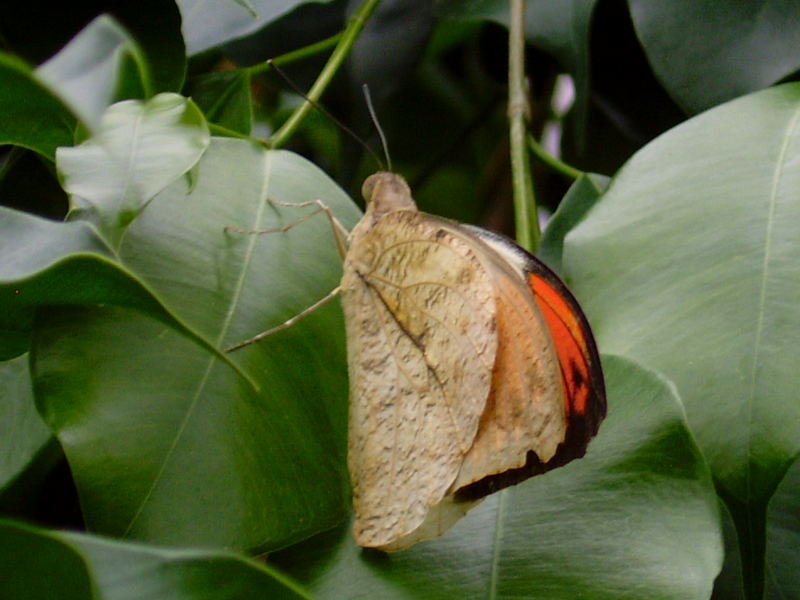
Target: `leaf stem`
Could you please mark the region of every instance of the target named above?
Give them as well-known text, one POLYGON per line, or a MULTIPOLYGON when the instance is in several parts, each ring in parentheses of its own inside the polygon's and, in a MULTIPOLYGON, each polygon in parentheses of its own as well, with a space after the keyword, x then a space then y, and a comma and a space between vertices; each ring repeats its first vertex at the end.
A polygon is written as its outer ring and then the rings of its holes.
POLYGON ((549 167, 569 178, 576 179, 583 175, 583 171, 569 165, 550 153, 537 141, 533 135, 528 134, 527 139, 529 148, 536 157, 549 167))
POLYGON ((721 490, 718 485, 718 492, 724 501, 733 519, 736 528, 742 572, 742 582, 744 597, 748 600, 763 600, 765 591, 765 559, 767 544, 766 538, 767 506, 768 500, 756 499, 751 498, 744 502, 721 490))
POLYGON ((212 134, 224 137, 230 137, 250 140, 257 143, 263 143, 263 141, 230 129, 215 123, 209 121, 208 123, 209 129, 212 134))
POLYGON ((541 235, 538 222, 535 199, 526 142, 528 111, 524 56, 525 49, 524 28, 524 18, 525 4, 524 0, 510 0, 511 14, 509 37, 509 102, 508 109, 511 165, 512 171, 512 184, 517 235, 517 242, 524 248, 532 252, 536 249, 541 235))
POLYGON ((337 34, 309 45, 281 55, 272 59, 252 66, 247 69, 251 76, 260 74, 270 69, 272 64, 283 66, 309 57, 325 51, 333 47, 338 43, 344 32, 338 32, 337 34))
POLYGON ((381 0, 365 0, 350 19, 346 29, 342 32, 337 44, 326 64, 308 93, 305 101, 300 105, 283 125, 269 138, 268 143, 270 147, 277 148, 285 144, 320 97, 329 84, 349 53, 364 27, 367 20, 381 0))

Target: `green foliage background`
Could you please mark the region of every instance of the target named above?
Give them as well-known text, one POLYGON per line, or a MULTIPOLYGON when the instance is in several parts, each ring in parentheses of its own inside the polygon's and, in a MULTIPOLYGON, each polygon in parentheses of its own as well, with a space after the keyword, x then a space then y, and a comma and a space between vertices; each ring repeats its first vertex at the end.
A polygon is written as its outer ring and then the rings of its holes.
POLYGON ((293 598, 800 599, 800 406, 796 344, 800 337, 800 93, 799 14, 788 0, 732 3, 712 0, 528 0, 525 19, 532 136, 573 168, 547 157, 532 162, 536 200, 549 219, 538 254, 563 275, 584 307, 598 339, 609 391, 609 415, 585 458, 490 497, 442 538, 393 555, 359 549, 349 536, 349 487, 346 470, 347 380, 341 311, 333 303, 260 343, 228 355, 223 349, 285 320, 330 292, 342 273, 329 225, 319 216, 281 234, 253 236, 225 230, 280 228, 310 211, 271 203, 324 200, 348 229, 359 219, 359 184, 377 162, 327 117, 314 110, 297 120, 304 100, 264 62, 272 57, 300 89, 326 84, 321 103, 377 148, 360 87, 367 82, 389 140, 394 169, 407 177, 423 210, 514 234, 506 111, 509 6, 503 0, 392 1, 192 0, 105 3, 98 0, 41 10, 33 3, 7 2, 0 26, 0 378, 0 598, 293 598), (567 74, 574 94, 568 111, 562 107, 567 74))

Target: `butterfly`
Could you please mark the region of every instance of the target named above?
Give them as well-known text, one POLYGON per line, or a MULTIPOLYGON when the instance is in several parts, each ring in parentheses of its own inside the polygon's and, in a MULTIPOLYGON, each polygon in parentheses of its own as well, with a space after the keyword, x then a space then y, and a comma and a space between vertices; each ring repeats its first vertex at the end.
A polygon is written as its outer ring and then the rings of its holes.
POLYGON ((348 459, 355 515, 353 534, 359 545, 393 552, 441 535, 485 496, 583 456, 606 413, 605 387, 598 352, 587 320, 577 302, 560 279, 539 260, 502 235, 420 212, 403 177, 380 171, 366 179, 362 191, 367 202, 366 213, 348 236, 340 292, 345 317, 350 391, 348 459))

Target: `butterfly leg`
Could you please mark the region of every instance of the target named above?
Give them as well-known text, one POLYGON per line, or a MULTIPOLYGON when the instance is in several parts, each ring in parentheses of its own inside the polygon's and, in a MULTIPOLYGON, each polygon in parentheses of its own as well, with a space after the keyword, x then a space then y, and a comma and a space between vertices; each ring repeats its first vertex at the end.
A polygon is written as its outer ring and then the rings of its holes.
POLYGON ((247 234, 264 234, 285 232, 304 222, 318 214, 324 213, 328 219, 332 229, 339 254, 343 260, 347 251, 347 240, 349 233, 345 227, 341 224, 327 205, 320 200, 293 203, 270 199, 270 203, 277 206, 300 208, 311 206, 316 206, 316 209, 291 222, 280 227, 260 230, 253 230, 241 228, 233 226, 225 226, 225 231, 247 234))
MULTIPOLYGON (((280 227, 260 230, 253 230, 230 226, 225 226, 225 231, 247 234, 264 234, 285 232, 304 222, 318 214, 324 213, 328 219, 333 232, 339 254, 343 260, 347 250, 347 240, 350 232, 338 221, 329 207, 320 200, 294 203, 269 199, 273 205, 297 208, 303 208, 316 205, 316 209, 280 227)), ((324 305, 337 296, 341 290, 339 285, 327 295, 281 324, 262 332, 251 338, 225 348, 224 352, 231 352, 255 343, 272 334, 292 326, 296 322, 324 305)))
POLYGON ((341 287, 337 286, 327 295, 284 322, 278 325, 260 333, 253 337, 228 347, 223 350, 226 352, 231 352, 255 343, 274 333, 290 327, 302 318, 310 314, 336 297, 341 292, 341 287))

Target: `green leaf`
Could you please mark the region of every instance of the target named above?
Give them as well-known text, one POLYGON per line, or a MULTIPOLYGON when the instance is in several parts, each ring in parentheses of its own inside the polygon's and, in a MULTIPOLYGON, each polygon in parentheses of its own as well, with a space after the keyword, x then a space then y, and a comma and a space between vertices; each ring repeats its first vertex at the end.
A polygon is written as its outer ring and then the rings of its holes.
POLYGON ((113 247, 117 247, 126 228, 154 196, 173 181, 185 173, 197 162, 209 143, 209 135, 207 125, 200 111, 192 102, 176 94, 162 93, 145 102, 130 100, 114 104, 104 114, 96 135, 77 147, 60 148, 57 153, 57 165, 64 189, 72 195, 71 204, 87 217, 98 222, 100 230, 113 247))
MULTIPOLYGON (((800 461, 796 461, 777 489, 769 505, 767 530, 766 581, 766 600, 782 600, 800 597, 800 555, 797 550, 800 546, 800 461)), ((743 600, 741 562, 736 551, 736 535, 734 526, 729 513, 724 511, 724 529, 727 552, 724 566, 715 584, 714 599, 725 600, 743 600)))
POLYGON ((14 144, 34 150, 49 159, 54 160, 56 147, 72 143, 75 118, 61 102, 35 75, 30 66, 14 56, 0 53, 0 114, 4 115, 0 123, 0 144, 14 144))
POLYGON ((0 492, 6 488, 35 462, 40 453, 44 452, 52 439, 52 435, 39 416, 35 408, 28 366, 28 355, 23 355, 15 359, 0 363, 0 492))
MULTIPOLYGON (((411 78, 429 39, 435 22, 434 3, 416 0, 395 0, 390 3, 380 3, 370 17, 348 56, 346 65, 351 98, 360 98, 363 94, 363 86, 368 85, 375 106, 381 106, 389 96, 411 78)), ((355 111, 357 122, 369 122, 368 112, 362 101, 355 111)), ((346 13, 352 14, 362 2, 351 0, 346 13)))
POLYGON ((192 98, 203 111, 208 120, 227 129, 246 136, 250 135, 253 122, 253 111, 251 95, 251 77, 248 69, 239 69, 204 74, 189 81, 189 94, 192 98))
POLYGON ((175 2, 165 2, 161 0, 139 0, 133 3, 118 3, 112 7, 113 14, 135 38, 144 57, 149 77, 152 82, 152 93, 172 91, 177 92, 181 91, 186 73, 186 50, 181 31, 181 15, 175 2), (157 22, 158 27, 152 26, 157 22))
POLYGON ((4 567, 4 575, 0 582, 0 597, 33 600, 86 600, 92 598, 107 600, 201 600, 238 600, 248 598, 268 598, 277 600, 310 599, 309 595, 296 584, 270 567, 233 553, 195 549, 167 549, 122 543, 82 534, 47 531, 7 521, 0 521, 0 562, 4 567))
POLYGON ((800 543, 800 461, 795 461, 773 496, 769 508, 767 562, 767 597, 771 600, 800 597, 800 543))
POLYGON ((556 272, 562 273, 563 240, 566 234, 579 223, 607 188, 609 181, 607 177, 597 174, 582 174, 570 187, 546 227, 537 250, 537 256, 556 272))
POLYGON ((146 62, 136 42, 113 18, 104 15, 97 18, 88 25, 55 56, 36 69, 36 76, 58 96, 92 132, 96 129, 106 108, 117 98, 118 91, 123 88, 129 91, 139 88, 144 96, 150 96, 152 88, 146 62), (126 71, 126 60, 133 61, 137 74, 134 82, 126 71))
POLYGON ((89 600, 98 597, 91 581, 87 566, 70 546, 57 538, 41 534, 31 528, 8 521, 0 520, 0 562, 3 566, 3 576, 0 580, 0 598, 24 598, 28 600, 89 600))
MULTIPOLYGON (((344 464, 346 420, 346 371, 340 310, 333 303, 286 330, 231 355, 250 380, 221 364, 213 354, 153 320, 126 310, 105 308, 55 309, 38 313, 33 362, 37 400, 46 419, 61 441, 74 475, 90 530, 160 542, 262 549, 280 547, 331 527, 343 518, 348 493, 344 464)), ((321 298, 336 286, 341 268, 328 221, 321 214, 284 233, 258 236, 224 231, 227 225, 257 230, 287 224, 314 209, 275 206, 270 200, 302 202, 324 199, 348 227, 360 216, 350 200, 320 170, 296 155, 264 148, 241 140, 215 138, 196 169, 197 181, 193 186, 181 178, 157 196, 127 230, 119 251, 120 262, 140 279, 169 310, 218 347, 226 347, 280 323, 321 298)))
POLYGON ((681 407, 672 387, 660 377, 620 358, 605 356, 604 361, 609 393, 609 414, 584 458, 489 497, 441 538, 392 555, 358 548, 345 528, 271 556, 277 565, 297 578, 321 599, 353 597, 354 589, 364 597, 398 600, 424 597, 428 599, 526 598, 615 600, 636 599, 707 599, 722 558, 717 502, 706 466, 684 423, 681 407))
MULTIPOLYGON (((85 223, 58 223, 0 206, 0 308, 0 359, 6 360, 27 352, 34 308, 40 304, 67 303, 71 300, 97 299, 94 294, 98 287, 102 288, 102 282, 96 280, 89 286, 83 285, 73 286, 61 276, 65 269, 69 270, 70 264, 59 264, 66 257, 74 255, 78 262, 84 262, 88 255, 96 254, 100 262, 111 254, 107 247, 92 228, 85 223)), ((116 288, 115 284, 105 286, 105 291, 116 288)), ((101 301, 107 299, 106 295, 100 292, 101 301)))
POLYGON ((183 29, 188 55, 191 56, 205 50, 245 36, 258 30, 299 6, 308 2, 308 0, 247 0, 220 2, 216 0, 176 0, 183 18, 183 29))
POLYGON ((21 147, 6 147, 4 159, 0 168, 0 205, 57 220, 63 219, 68 210, 68 197, 59 184, 52 163, 39 154, 21 147))
POLYGON ((719 489, 736 520, 747 579, 755 598, 763 578, 764 522, 767 502, 800 450, 800 405, 796 391, 795 331, 800 330, 800 262, 800 240, 796 233, 800 225, 800 177, 795 166, 800 160, 800 85, 789 84, 743 98, 708 112, 667 133, 636 154, 618 174, 602 199, 565 239, 564 264, 604 351, 633 357, 667 375, 677 384, 691 427, 711 467, 719 489))
POLYGON ((85 222, 59 223, 17 211, 0 207, 0 290, 0 358, 7 359, 20 355, 28 349, 34 311, 43 306, 78 305, 108 305, 135 309, 166 324, 235 367, 229 358, 167 308, 153 290, 135 273, 128 269, 108 247, 92 226, 85 222))
POLYGON ((800 60, 796 48, 800 40, 800 15, 793 0, 767 0, 759 2, 729 2, 717 0, 682 0, 667 3, 656 0, 628 0, 632 19, 651 66, 664 86, 682 107, 692 112, 698 112, 736 97, 770 86, 800 69, 800 60))

